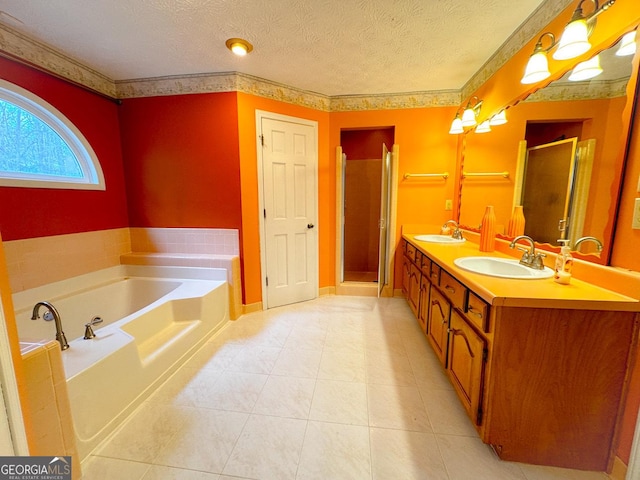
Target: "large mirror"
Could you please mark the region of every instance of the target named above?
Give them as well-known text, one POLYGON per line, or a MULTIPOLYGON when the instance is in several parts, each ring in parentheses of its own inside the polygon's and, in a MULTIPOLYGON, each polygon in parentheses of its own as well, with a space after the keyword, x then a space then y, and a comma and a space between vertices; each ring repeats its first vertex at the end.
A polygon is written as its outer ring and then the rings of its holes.
POLYGON ((633 55, 621 56, 615 55, 620 45, 616 44, 599 54, 603 72, 593 79, 584 81, 569 81, 570 71, 560 79, 533 93, 525 100, 507 110, 508 124, 493 127, 490 133, 467 132, 464 139, 463 175, 460 196, 460 224, 472 229, 478 229, 486 205, 494 205, 499 232, 507 234, 507 225, 515 205, 521 205, 532 221, 528 230, 525 222, 525 232, 548 248, 557 245, 555 239, 568 238, 573 246, 580 237, 595 237, 602 245, 595 241, 584 241, 575 249, 592 261, 608 264, 618 197, 626 153, 628 129, 634 98, 628 98, 628 83, 634 84, 638 72, 633 69, 633 55))

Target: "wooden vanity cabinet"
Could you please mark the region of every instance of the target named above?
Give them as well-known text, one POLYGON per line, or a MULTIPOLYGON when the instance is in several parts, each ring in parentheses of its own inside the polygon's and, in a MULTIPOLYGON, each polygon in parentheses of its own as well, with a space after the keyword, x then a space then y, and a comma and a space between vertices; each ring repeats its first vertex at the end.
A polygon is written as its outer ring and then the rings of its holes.
POLYGON ((567 308, 491 305, 426 253, 407 242, 408 280, 408 299, 434 351, 439 358, 458 396, 484 443, 490 444, 502 459, 535 464, 610 472, 619 421, 625 398, 630 366, 635 354, 640 321, 640 314, 633 311, 588 310, 571 308, 574 304, 567 303, 567 308))

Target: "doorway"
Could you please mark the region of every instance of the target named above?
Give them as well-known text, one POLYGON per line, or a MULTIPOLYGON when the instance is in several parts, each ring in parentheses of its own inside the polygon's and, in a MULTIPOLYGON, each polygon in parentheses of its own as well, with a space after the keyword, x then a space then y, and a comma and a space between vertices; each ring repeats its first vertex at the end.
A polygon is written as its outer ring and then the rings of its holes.
POLYGON ((341 144, 337 152, 337 208, 338 232, 337 293, 365 295, 382 295, 393 291, 390 277, 392 270, 389 265, 390 251, 393 247, 390 237, 395 234, 394 208, 392 208, 395 193, 393 175, 397 160, 386 146, 393 147, 394 135, 394 127, 383 127, 363 130, 342 130, 341 135, 341 144))

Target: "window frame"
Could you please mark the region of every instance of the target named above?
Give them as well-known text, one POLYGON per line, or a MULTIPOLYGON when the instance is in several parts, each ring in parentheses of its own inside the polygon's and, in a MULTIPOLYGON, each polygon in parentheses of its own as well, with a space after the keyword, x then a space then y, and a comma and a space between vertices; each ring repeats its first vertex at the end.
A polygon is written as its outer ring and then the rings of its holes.
POLYGON ((13 104, 33 115, 53 129, 67 145, 76 157, 83 175, 81 178, 77 178, 44 174, 0 171, 0 187, 16 187, 58 189, 93 190, 107 190, 101 166, 97 156, 88 141, 80 131, 68 118, 52 105, 36 95, 25 89, 7 81, 0 79, 0 99, 13 104))

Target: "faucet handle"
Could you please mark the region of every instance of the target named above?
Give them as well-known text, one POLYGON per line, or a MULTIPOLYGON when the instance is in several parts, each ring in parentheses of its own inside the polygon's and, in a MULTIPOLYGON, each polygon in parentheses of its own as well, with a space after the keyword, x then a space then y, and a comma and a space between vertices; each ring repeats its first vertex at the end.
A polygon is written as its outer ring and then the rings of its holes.
POLYGON ((546 254, 542 253, 536 253, 531 260, 531 267, 538 270, 544 270, 544 264, 543 260, 546 256, 546 254))

